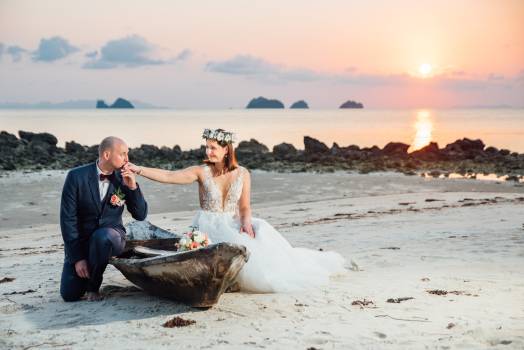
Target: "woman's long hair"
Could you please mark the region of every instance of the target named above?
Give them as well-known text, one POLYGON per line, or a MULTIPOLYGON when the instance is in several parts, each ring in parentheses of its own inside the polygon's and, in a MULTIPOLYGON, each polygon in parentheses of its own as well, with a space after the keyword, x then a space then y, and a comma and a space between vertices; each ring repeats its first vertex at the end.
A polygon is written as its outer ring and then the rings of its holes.
MULTIPOLYGON (((232 171, 238 168, 238 163, 235 151, 235 149, 232 143, 228 143, 224 141, 222 141, 214 140, 222 147, 227 147, 228 151, 225 156, 224 158, 225 166, 228 170, 228 171, 232 171)), ((204 163, 208 165, 215 164, 208 159, 206 159, 205 158, 204 163)), ((222 129, 217 129, 217 131, 225 131, 222 129)))

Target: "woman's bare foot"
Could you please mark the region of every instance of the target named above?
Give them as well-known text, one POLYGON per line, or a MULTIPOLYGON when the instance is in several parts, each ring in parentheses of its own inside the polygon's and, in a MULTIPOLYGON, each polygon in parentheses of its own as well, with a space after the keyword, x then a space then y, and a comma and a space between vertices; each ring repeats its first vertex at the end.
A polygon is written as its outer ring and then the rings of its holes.
POLYGON ((87 301, 100 301, 104 298, 103 297, 100 293, 94 292, 87 292, 87 293, 86 297, 87 301))

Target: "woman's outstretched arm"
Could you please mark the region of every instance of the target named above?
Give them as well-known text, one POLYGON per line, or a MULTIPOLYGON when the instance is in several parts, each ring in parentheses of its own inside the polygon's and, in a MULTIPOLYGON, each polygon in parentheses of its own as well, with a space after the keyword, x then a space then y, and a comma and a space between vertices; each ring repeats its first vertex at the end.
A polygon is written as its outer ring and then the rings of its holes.
POLYGON ((136 174, 158 182, 172 184, 190 184, 198 180, 200 175, 201 170, 201 166, 193 166, 183 169, 174 171, 148 167, 138 166, 132 163, 126 163, 128 164, 124 167, 136 174))
POLYGON ((246 169, 241 176, 244 176, 243 181, 243 186, 241 195, 239 201, 239 211, 241 227, 241 232, 245 232, 250 236, 254 238, 255 234, 254 230, 252 226, 251 217, 250 194, 251 181, 249 172, 246 169))

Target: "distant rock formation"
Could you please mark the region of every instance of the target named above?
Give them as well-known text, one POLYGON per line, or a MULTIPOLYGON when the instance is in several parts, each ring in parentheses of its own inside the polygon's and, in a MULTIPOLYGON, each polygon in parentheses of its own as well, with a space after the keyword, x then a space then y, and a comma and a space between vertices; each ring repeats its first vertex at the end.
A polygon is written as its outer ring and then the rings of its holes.
POLYGON ((96 108, 98 109, 101 108, 109 108, 109 107, 105 102, 104 100, 97 100, 96 104, 96 108))
POLYGON ((105 108, 126 109, 131 109, 136 108, 128 100, 121 98, 117 98, 114 103, 110 106, 107 105, 104 100, 98 100, 96 106, 96 108, 105 108))
POLYGON ((109 107, 112 108, 134 108, 134 106, 128 101, 122 98, 117 98, 117 100, 109 107))
POLYGON ((284 106, 282 102, 278 100, 274 99, 267 99, 263 97, 257 97, 259 98, 254 98, 250 101, 246 107, 247 109, 268 108, 284 108, 284 106))
POLYGON ((309 109, 309 107, 307 103, 303 100, 301 100, 294 103, 289 107, 292 109, 309 109))
POLYGON ((341 109, 359 108, 364 108, 363 104, 362 103, 350 100, 348 100, 339 107, 341 109))

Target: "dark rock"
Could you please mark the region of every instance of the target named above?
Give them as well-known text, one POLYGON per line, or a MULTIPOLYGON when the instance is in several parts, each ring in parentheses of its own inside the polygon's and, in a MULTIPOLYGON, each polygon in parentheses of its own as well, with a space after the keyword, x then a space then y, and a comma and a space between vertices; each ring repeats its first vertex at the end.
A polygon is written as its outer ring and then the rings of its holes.
POLYGON ((149 162, 156 158, 161 158, 163 154, 158 147, 154 145, 142 144, 140 147, 131 149, 129 152, 129 157, 137 161, 139 160, 143 162, 149 162))
POLYGON ((100 109, 109 108, 109 107, 105 102, 104 100, 97 100, 96 107, 98 109, 100 109))
POLYGON ((182 155, 183 152, 182 151, 179 145, 175 145, 172 150, 174 154, 178 156, 182 155))
POLYGON ((349 100, 345 102, 338 108, 343 109, 359 109, 364 107, 362 103, 350 100, 349 100))
POLYGON ((206 157, 206 148, 203 144, 201 147, 197 149, 193 149, 186 152, 183 154, 184 159, 193 160, 204 160, 206 157))
POLYGON ((269 149, 263 144, 254 139, 249 140, 251 141, 241 141, 237 147, 236 150, 238 155, 239 154, 246 153, 255 154, 259 154, 268 153, 269 149))
POLYGON ((393 156, 403 157, 407 156, 407 151, 410 146, 406 144, 398 142, 389 142, 382 150, 382 155, 393 156))
POLYGON ((305 101, 301 100, 296 102, 295 102, 289 107, 292 109, 308 109, 309 107, 307 103, 305 101))
POLYGON ((375 157, 383 155, 381 149, 377 146, 375 145, 371 147, 365 147, 361 149, 361 153, 362 151, 364 153, 364 157, 371 157, 369 156, 375 157))
POLYGON ((327 146, 327 145, 315 139, 308 136, 304 136, 304 140, 305 150, 306 155, 317 154, 329 153, 330 149, 327 146))
POLYGON ((486 154, 493 155, 497 155, 499 154, 499 150, 497 148, 490 146, 491 147, 487 147, 484 151, 486 154))
POLYGON ((274 99, 267 99, 263 97, 259 97, 251 100, 246 107, 248 109, 270 108, 284 108, 284 107, 283 103, 278 100, 274 99))
POLYGON ((1 131, 0 134, 0 148, 6 147, 11 148, 15 148, 21 145, 22 144, 18 138, 13 134, 11 134, 5 131, 1 131))
POLYGON ((483 152, 485 145, 480 139, 473 140, 466 138, 461 139, 463 140, 457 140, 454 142, 449 144, 442 150, 442 154, 448 157, 448 159, 454 160, 455 159, 473 159, 477 156, 482 156, 485 154, 483 152))
POLYGON ((65 150, 66 154, 73 154, 82 153, 86 151, 86 147, 82 146, 82 145, 75 142, 76 141, 72 141, 70 142, 66 142, 65 146, 65 150))
POLYGON ((297 150, 292 144, 286 143, 282 143, 273 147, 273 152, 272 152, 275 158, 279 160, 289 160, 295 158, 297 154, 297 150))
POLYGON ((506 149, 501 149, 499 152, 500 155, 505 156, 509 155, 511 152, 510 150, 506 149))
POLYGON ((110 108, 125 109, 131 109, 135 107, 129 101, 122 98, 117 98, 117 99, 110 107, 110 108))
POLYGON ((441 155, 439 147, 437 143, 433 142, 430 143, 430 144, 420 149, 410 153, 409 155, 414 158, 422 160, 431 161, 441 160, 441 155))
POLYGON ((23 131, 19 131, 19 135, 21 139, 25 140, 28 142, 35 142, 44 143, 49 145, 56 146, 58 142, 57 138, 53 135, 48 133, 35 133, 23 131))
POLYGON ((334 156, 342 156, 342 150, 340 146, 335 142, 334 142, 330 150, 330 154, 334 156))

